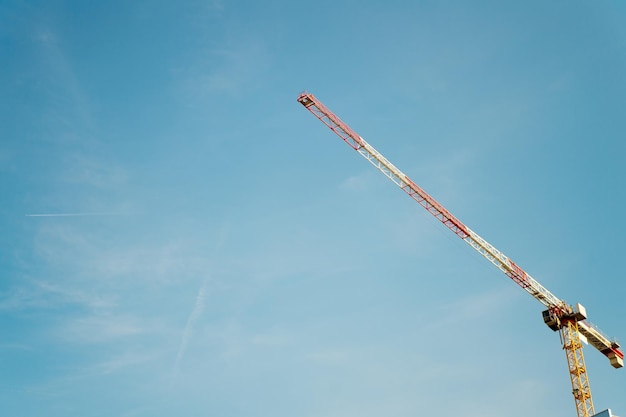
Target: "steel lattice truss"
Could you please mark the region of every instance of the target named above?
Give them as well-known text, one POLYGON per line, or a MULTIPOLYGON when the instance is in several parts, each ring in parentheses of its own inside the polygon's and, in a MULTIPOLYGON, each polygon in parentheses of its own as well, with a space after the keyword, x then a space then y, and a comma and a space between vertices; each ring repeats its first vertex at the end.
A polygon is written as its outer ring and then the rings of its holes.
POLYGON ((585 320, 576 309, 550 292, 509 258, 465 225, 369 144, 314 96, 306 91, 299 95, 298 100, 301 104, 334 132, 345 142, 454 233, 473 248, 548 309, 557 319, 558 323, 552 330, 561 330, 561 335, 567 342, 566 352, 570 368, 578 376, 576 380, 572 378, 579 417, 587 417, 593 415, 593 407, 580 344, 581 336, 608 358, 613 366, 618 368, 623 366, 624 355, 616 341, 612 341, 593 325, 585 320), (583 373, 584 381, 579 378, 583 373), (582 393, 577 396, 576 392, 582 393))

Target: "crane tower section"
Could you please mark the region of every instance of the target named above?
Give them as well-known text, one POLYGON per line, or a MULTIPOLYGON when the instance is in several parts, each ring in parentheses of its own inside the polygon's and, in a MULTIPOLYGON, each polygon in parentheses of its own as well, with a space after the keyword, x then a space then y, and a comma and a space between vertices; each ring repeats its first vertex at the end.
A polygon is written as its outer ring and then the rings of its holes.
POLYGON ((562 330, 565 325, 573 320, 577 323, 577 330, 588 342, 608 358, 613 367, 620 368, 624 366, 624 355, 618 343, 609 339, 598 329, 586 320, 586 313, 580 305, 573 307, 554 295, 508 257, 469 228, 375 149, 312 94, 305 91, 299 95, 297 100, 344 141, 379 170, 432 215, 484 257, 548 309, 544 311, 544 322, 555 331, 562 330))

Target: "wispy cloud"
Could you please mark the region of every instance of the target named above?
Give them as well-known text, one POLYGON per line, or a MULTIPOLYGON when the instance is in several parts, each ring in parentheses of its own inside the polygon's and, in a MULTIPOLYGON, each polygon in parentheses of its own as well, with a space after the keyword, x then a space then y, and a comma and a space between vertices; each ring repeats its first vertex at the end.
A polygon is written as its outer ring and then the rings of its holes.
POLYGON ((224 10, 224 5, 222 0, 213 0, 209 2, 208 3, 207 8, 210 10, 215 10, 220 11, 224 10))
POLYGON ((209 277, 206 277, 203 281, 197 294, 193 309, 187 320, 179 346, 175 361, 174 368, 175 373, 179 371, 180 364, 187 350, 196 323, 203 313, 205 304, 205 296, 209 281, 209 277))
POLYGON ((367 190, 371 180, 371 172, 369 171, 363 173, 359 175, 354 175, 347 178, 340 183, 339 188, 341 189, 353 191, 362 191, 367 190))
POLYGON ((90 369, 91 372, 99 374, 109 374, 117 372, 128 367, 135 366, 151 361, 159 357, 159 355, 155 352, 125 352, 93 365, 90 369))
POLYGON ((0 343, 0 350, 9 350, 28 351, 32 351, 35 349, 31 346, 30 346, 22 344, 12 343, 0 343))
POLYGON ((307 358, 312 361, 318 363, 333 365, 341 364, 348 360, 352 356, 353 352, 351 352, 346 349, 330 348, 332 349, 325 349, 313 352, 307 355, 307 358))
MULTIPOLYGON (((178 68, 173 71, 179 75, 179 81, 182 88, 182 92, 194 101, 199 97, 213 96, 217 93, 239 96, 255 85, 271 65, 271 53, 265 40, 258 37, 245 37, 238 36, 221 39, 217 42, 212 38, 206 40, 207 46, 207 52, 194 65, 178 68)), ((215 7, 216 12, 220 12, 220 8, 215 7)))
POLYGON ((64 158, 64 163, 65 169, 61 178, 65 183, 90 186, 102 189, 107 189, 121 185, 126 181, 128 174, 124 169, 113 162, 109 160, 104 161, 101 157, 95 156, 91 156, 81 153, 75 153, 64 158))
POLYGON ((255 346, 272 347, 278 347, 283 346, 289 344, 293 342, 293 337, 275 327, 266 333, 256 334, 251 337, 250 343, 255 346))
POLYGON ((438 308, 437 320, 429 321, 425 326, 427 332, 434 333, 447 328, 451 325, 459 323, 459 318, 462 317, 464 321, 475 320, 473 321, 483 320, 487 317, 493 316, 495 312, 506 307, 515 299, 517 299, 517 293, 510 288, 471 294, 464 297, 459 297, 452 302, 441 304, 438 308))
MULTIPOLYGON (((188 348, 196 323, 201 317, 205 307, 205 299, 210 279, 210 276, 206 276, 203 280, 197 294, 193 308, 187 320, 184 328, 174 364, 174 372, 179 372, 180 366, 188 348)), ((224 244, 227 238, 230 228, 229 224, 227 223, 222 226, 215 248, 215 252, 218 252, 224 244)))
POLYGON ((215 68, 208 77, 206 85, 210 91, 218 91, 237 92, 255 80, 258 76, 269 64, 270 58, 267 47, 263 41, 255 38, 231 42, 230 48, 221 49, 214 52, 215 56, 221 61, 221 65, 215 68), (254 61, 254 65, 249 64, 254 61))
MULTIPOLYGON (((54 135, 55 138, 74 141, 74 135, 68 135, 68 127, 74 127, 91 130, 93 125, 93 121, 91 113, 89 100, 79 82, 72 64, 63 47, 63 39, 59 38, 54 30, 46 27, 42 29, 33 37, 40 47, 42 70, 43 72, 45 67, 45 78, 48 82, 45 86, 49 102, 45 115, 50 126, 58 130, 61 135, 54 135)), ((90 137, 81 135, 80 140, 90 137)))
POLYGON ((62 285, 44 281, 38 282, 38 287, 43 291, 50 295, 57 295, 63 303, 71 303, 83 305, 92 310, 113 307, 116 303, 111 299, 101 294, 97 293, 87 292, 80 289, 62 285))
POLYGON ((85 291, 73 286, 66 282, 62 283, 56 283, 40 280, 29 283, 6 292, 0 299, 0 310, 13 310, 42 309, 53 308, 60 305, 78 305, 86 308, 90 310, 98 310, 112 307, 116 304, 111 298, 104 295, 85 291))
POLYGON ((147 326, 143 325, 138 318, 128 314, 119 314, 108 313, 104 314, 95 314, 70 320, 63 325, 58 334, 64 338, 74 343, 89 344, 105 343, 106 342, 135 335, 142 334, 147 332, 147 326))

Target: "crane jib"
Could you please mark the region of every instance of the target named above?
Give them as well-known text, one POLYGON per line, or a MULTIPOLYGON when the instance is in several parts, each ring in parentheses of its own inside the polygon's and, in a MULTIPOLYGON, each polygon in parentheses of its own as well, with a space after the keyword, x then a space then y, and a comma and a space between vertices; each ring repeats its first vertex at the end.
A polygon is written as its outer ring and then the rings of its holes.
MULTIPOLYGON (((572 307, 554 295, 496 248, 466 226, 419 186, 411 180, 361 137, 314 96, 306 91, 298 95, 298 101, 351 147, 360 154, 424 208, 453 232, 477 251, 527 292, 551 311, 561 316, 566 316, 572 313, 572 307)), ((624 363, 624 354, 619 348, 619 344, 603 336, 599 330, 585 321, 581 321, 580 332, 590 341, 593 346, 610 359, 611 363, 614 367, 622 367, 624 363)))
POLYGON ((420 187, 405 175, 403 176, 407 186, 401 188, 414 199, 445 225, 462 239, 466 239, 470 234, 466 226, 433 198, 420 187))

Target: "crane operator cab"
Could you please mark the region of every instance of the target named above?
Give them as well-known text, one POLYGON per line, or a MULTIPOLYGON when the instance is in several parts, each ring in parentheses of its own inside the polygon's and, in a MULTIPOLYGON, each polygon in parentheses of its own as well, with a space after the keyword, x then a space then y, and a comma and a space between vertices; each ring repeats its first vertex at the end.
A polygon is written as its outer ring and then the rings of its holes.
POLYGON ((562 326, 561 317, 564 319, 579 321, 585 320, 587 319, 587 315, 585 307, 578 303, 571 308, 571 312, 568 314, 564 314, 560 317, 553 309, 549 309, 542 312, 543 322, 554 331, 560 330, 562 326))
POLYGON ((548 327, 554 331, 558 331, 561 327, 561 323, 560 318, 556 315, 554 311, 550 309, 549 309, 542 312, 543 321, 548 327))

